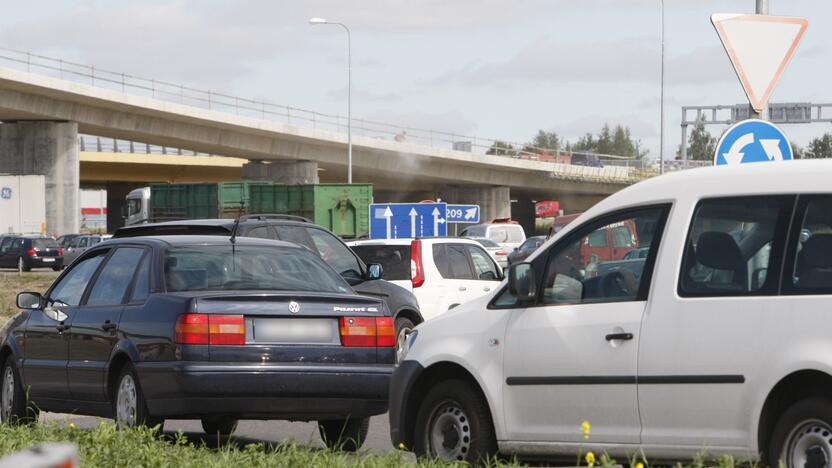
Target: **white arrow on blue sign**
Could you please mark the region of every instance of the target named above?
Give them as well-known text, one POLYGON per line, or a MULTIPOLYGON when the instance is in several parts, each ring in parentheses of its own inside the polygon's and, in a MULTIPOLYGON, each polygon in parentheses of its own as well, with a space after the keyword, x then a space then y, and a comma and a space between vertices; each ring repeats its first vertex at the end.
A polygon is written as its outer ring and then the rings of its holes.
POLYGON ((448 204, 447 207, 447 223, 471 223, 475 224, 480 222, 480 205, 475 205, 448 204))
POLYGON ((714 159, 714 165, 734 165, 759 162, 784 161, 793 159, 791 146, 786 136, 779 128, 767 121, 756 119, 748 119, 735 124, 725 131, 717 144, 714 159))
POLYGON ((369 208, 370 222, 370 230, 369 235, 371 239, 385 239, 427 237, 442 237, 447 236, 447 219, 448 205, 444 203, 414 203, 410 204, 400 203, 371 204, 369 208))

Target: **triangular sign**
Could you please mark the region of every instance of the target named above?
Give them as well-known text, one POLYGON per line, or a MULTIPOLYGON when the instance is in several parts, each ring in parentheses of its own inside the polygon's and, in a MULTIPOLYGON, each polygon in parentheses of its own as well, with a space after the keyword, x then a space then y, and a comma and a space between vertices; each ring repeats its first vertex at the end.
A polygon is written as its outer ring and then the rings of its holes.
POLYGON ((711 19, 752 106, 759 113, 765 108, 776 85, 793 55, 808 26, 807 18, 760 15, 730 14, 713 14, 711 19))

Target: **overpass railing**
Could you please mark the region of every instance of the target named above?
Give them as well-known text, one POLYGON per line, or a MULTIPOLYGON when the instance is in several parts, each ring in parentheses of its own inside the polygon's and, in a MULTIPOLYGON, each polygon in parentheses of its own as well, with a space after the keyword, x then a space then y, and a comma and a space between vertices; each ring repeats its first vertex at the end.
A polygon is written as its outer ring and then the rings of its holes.
MULTIPOLYGON (((33 53, 0 47, 0 63, 15 69, 42 74, 97 87, 221 112, 341 133, 347 131, 347 118, 339 114, 325 113, 207 90, 105 69, 33 53)), ((573 152, 531 146, 524 143, 387 123, 360 118, 352 118, 352 130, 355 135, 399 142, 423 145, 433 148, 555 163, 555 167, 571 166, 567 161, 573 156, 573 152)), ((563 177, 588 177, 589 173, 626 183, 658 174, 658 166, 643 160, 603 154, 592 155, 604 164, 603 168, 574 165, 563 171, 563 177)), ((165 154, 166 148, 157 147, 165 154)), ((668 164, 667 169, 678 167, 668 164)))

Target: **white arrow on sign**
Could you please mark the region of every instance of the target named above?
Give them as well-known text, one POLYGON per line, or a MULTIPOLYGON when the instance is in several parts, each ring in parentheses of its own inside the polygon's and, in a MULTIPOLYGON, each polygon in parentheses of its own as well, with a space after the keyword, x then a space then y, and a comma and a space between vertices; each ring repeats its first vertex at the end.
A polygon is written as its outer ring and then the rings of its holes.
POLYGON ((728 153, 722 153, 728 165, 740 164, 743 158, 744 154, 741 150, 748 145, 754 143, 754 137, 753 133, 747 133, 738 138, 731 146, 728 153))
POLYGON ((468 220, 477 218, 476 217, 477 209, 478 208, 474 207, 466 210, 464 217, 464 219, 468 220))
POLYGON ((783 157, 782 153, 779 147, 780 139, 760 139, 759 141, 763 148, 765 152, 771 161, 782 161, 783 157))
MULTIPOLYGON (((432 212, 433 220, 434 224, 433 225, 433 235, 435 236, 439 236, 440 212, 436 206, 432 212)), ((444 223, 444 219, 442 219, 441 222, 444 223)))
POLYGON ((713 14, 711 21, 717 32, 753 108, 759 113, 765 108, 776 85, 793 55, 808 26, 807 18, 760 15, 730 14, 713 14))
POLYGON ((392 238, 391 226, 392 226, 391 220, 393 215, 392 211, 389 206, 387 206, 383 214, 383 215, 386 219, 386 238, 388 239, 392 238))
POLYGON ((415 208, 411 208, 409 214, 411 222, 411 236, 416 237, 416 222, 417 212, 415 208))

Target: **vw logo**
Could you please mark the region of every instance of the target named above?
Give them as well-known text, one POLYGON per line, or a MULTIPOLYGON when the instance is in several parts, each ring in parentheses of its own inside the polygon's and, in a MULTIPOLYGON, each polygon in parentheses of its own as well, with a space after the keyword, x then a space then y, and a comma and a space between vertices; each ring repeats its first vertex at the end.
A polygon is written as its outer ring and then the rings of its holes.
POLYGON ((295 314, 299 312, 300 310, 300 305, 299 303, 295 301, 291 301, 288 305, 288 310, 289 308, 290 313, 295 314))

